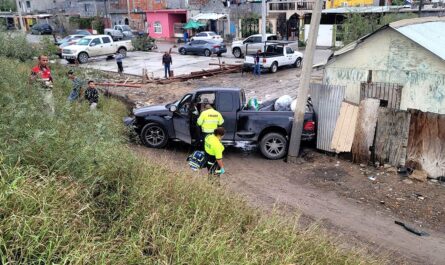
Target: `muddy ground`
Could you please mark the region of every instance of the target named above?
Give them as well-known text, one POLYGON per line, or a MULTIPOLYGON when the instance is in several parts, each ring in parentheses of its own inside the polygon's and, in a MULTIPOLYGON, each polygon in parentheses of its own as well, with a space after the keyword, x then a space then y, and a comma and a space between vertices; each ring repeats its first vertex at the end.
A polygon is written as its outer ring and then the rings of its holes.
MULTIPOLYGON (((389 255, 392 264, 445 264, 445 185, 438 182, 421 182, 408 180, 398 175, 393 168, 385 169, 352 164, 348 158, 322 153, 307 146, 304 151, 305 157, 297 164, 288 164, 283 161, 272 161, 264 159, 256 150, 248 153, 231 147, 225 153, 226 174, 222 177, 222 183, 228 190, 244 197, 251 205, 268 211, 278 205, 288 213, 302 213, 307 222, 316 221, 331 234, 342 239, 346 246, 366 247, 370 253, 389 255), (407 231, 393 222, 401 221, 427 233, 431 236, 421 237, 407 231), (370 180, 368 176, 373 176, 376 180, 370 180)), ((177 99, 185 93, 195 88, 215 86, 244 88, 248 97, 256 96, 260 101, 287 94, 295 97, 301 71, 293 69, 285 69, 275 74, 266 74, 259 78, 255 78, 251 75, 232 74, 216 76, 203 79, 165 85, 148 85, 140 89, 107 88, 111 93, 138 105, 169 102, 177 99)), ((166 165, 175 170, 189 171, 185 159, 189 151, 187 146, 177 143, 172 143, 164 150, 149 149, 138 145, 133 146, 134 150, 146 158, 166 165)), ((316 72, 312 78, 314 82, 321 81, 322 72, 316 72)), ((196 177, 205 177, 203 173, 196 177)))

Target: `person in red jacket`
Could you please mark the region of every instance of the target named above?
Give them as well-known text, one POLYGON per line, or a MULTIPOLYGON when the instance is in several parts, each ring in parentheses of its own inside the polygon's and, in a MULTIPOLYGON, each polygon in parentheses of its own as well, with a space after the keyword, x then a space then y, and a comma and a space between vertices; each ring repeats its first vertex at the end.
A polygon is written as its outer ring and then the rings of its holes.
POLYGON ((55 110, 52 90, 53 88, 53 80, 50 69, 48 65, 49 60, 48 57, 49 56, 41 55, 38 58, 38 64, 34 67, 32 69, 30 77, 30 82, 37 82, 41 91, 44 103, 45 103, 53 114, 55 110))

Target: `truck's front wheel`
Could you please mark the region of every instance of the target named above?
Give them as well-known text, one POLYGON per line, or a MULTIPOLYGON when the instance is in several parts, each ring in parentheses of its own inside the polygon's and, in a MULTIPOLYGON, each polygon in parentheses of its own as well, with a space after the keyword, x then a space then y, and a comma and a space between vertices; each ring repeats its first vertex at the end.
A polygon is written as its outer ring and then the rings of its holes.
POLYGON ((80 64, 83 64, 88 62, 89 57, 87 53, 83 52, 78 55, 78 60, 80 64))
POLYGON ((274 133, 270 132, 272 133, 268 133, 261 139, 260 144, 260 149, 262 154, 267 158, 273 160, 280 159, 284 157, 286 155, 288 146, 288 141, 285 136, 279 133, 274 133))
POLYGON ((157 148, 163 148, 168 142, 168 134, 164 127, 156 123, 150 123, 146 125, 145 125, 142 130, 140 136, 141 140, 146 147, 157 148))

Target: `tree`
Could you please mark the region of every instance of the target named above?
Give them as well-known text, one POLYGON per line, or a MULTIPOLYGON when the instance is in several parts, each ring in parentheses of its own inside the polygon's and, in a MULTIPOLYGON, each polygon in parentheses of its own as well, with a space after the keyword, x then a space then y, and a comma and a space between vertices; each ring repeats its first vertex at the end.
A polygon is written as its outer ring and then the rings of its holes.
POLYGON ((16 5, 14 0, 0 0, 0 11, 16 11, 16 5))
POLYGON ((385 25, 399 20, 417 17, 415 14, 411 14, 409 13, 405 14, 399 13, 387 14, 383 15, 379 14, 364 15, 359 13, 352 13, 344 20, 342 25, 339 28, 339 33, 344 46, 364 36, 373 32, 379 28, 385 25))

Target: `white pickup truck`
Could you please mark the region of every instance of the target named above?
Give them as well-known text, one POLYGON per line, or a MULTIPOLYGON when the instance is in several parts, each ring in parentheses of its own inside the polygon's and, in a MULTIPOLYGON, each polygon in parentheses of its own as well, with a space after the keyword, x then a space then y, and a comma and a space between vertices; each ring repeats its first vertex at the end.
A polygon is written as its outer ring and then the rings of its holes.
POLYGON ((112 40, 121 40, 125 38, 130 38, 134 35, 131 28, 127 25, 116 25, 112 28, 106 28, 104 31, 105 34, 110 36, 114 39, 112 40))
POLYGON ((127 52, 133 50, 131 40, 120 41, 114 42, 110 36, 106 35, 91 35, 85 37, 81 39, 74 45, 67 46, 62 49, 62 58, 66 59, 69 63, 73 63, 77 60, 81 64, 88 62, 89 58, 101 56, 112 56, 118 52, 126 56, 127 52))
MULTIPOLYGON (((275 73, 279 67, 286 66, 293 66, 297 68, 301 67, 302 62, 303 58, 303 54, 299 52, 295 51, 290 47, 289 48, 288 42, 283 42, 277 41, 275 42, 266 42, 264 47, 265 47, 266 52, 260 53, 260 65, 261 69, 269 69, 270 73, 275 73)), ((244 68, 253 68, 255 63, 255 55, 245 55, 244 68)))

